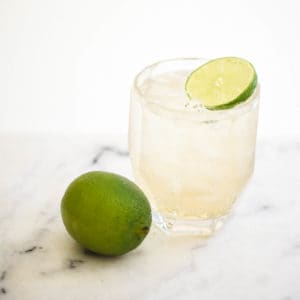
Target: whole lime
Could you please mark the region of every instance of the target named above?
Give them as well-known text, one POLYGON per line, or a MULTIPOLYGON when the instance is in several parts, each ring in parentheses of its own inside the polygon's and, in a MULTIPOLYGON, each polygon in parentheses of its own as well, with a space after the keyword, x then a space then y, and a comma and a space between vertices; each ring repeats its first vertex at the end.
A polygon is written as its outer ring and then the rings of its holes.
POLYGON ((124 254, 136 248, 143 240, 148 233, 151 225, 151 209, 148 201, 146 197, 139 187, 129 180, 122 176, 107 172, 93 171, 82 175, 75 179, 68 187, 63 197, 61 204, 61 212, 63 221, 67 230, 72 237, 85 248, 99 254, 111 256, 115 256, 124 254))

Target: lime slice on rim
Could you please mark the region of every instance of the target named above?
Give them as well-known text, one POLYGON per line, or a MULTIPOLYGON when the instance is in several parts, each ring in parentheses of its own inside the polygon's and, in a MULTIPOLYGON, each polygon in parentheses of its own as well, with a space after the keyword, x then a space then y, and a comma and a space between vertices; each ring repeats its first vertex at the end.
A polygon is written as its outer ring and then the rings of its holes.
POLYGON ((209 61, 192 72, 188 77, 185 84, 185 89, 187 94, 190 99, 198 99, 207 109, 216 110, 231 108, 231 107, 248 99, 253 93, 257 84, 257 77, 255 69, 251 63, 244 59, 233 57, 224 57, 209 61))

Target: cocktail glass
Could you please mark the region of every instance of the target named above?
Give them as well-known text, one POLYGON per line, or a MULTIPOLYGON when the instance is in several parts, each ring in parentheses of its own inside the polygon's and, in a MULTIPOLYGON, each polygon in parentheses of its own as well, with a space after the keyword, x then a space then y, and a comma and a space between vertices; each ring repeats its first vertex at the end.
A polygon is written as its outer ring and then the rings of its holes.
POLYGON ((153 220, 163 230, 168 233, 198 234, 206 236, 212 234, 223 225, 225 219, 231 211, 234 204, 246 185, 253 172, 254 166, 257 123, 259 103, 259 86, 246 101, 231 108, 222 110, 209 110, 204 108, 199 101, 191 100, 187 97, 185 90, 185 81, 189 74, 208 60, 197 58, 182 58, 163 61, 154 64, 147 67, 136 76, 131 95, 129 134, 129 148, 134 177, 149 199, 153 208, 153 220))

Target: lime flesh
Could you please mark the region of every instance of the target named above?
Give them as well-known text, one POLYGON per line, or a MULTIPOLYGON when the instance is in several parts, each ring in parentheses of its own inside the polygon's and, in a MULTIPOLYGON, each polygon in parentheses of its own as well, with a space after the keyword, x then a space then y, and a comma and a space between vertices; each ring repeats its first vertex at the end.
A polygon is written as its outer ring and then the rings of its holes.
POLYGON ((196 99, 200 101, 205 108, 215 110, 231 108, 231 107, 248 99, 253 93, 257 84, 257 77, 255 69, 251 63, 244 59, 235 57, 224 57, 209 61, 191 73, 186 80, 185 89, 187 94, 190 99, 196 99))
POLYGON ((93 171, 80 176, 71 183, 64 194, 61 204, 61 213, 64 224, 69 234, 80 244, 87 249, 93 252, 104 255, 111 256, 121 255, 130 251, 137 247, 143 240, 148 233, 151 225, 151 211, 149 203, 147 199, 143 193, 134 183, 123 177, 112 173, 93 171))

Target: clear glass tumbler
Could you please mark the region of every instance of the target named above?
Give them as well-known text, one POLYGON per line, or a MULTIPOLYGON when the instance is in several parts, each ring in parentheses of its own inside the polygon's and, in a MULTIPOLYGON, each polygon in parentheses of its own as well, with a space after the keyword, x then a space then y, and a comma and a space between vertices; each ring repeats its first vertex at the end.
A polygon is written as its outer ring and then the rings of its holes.
POLYGON ((134 176, 138 184, 149 198, 154 211, 153 218, 155 223, 163 230, 169 233, 176 233, 210 235, 223 224, 225 218, 231 210, 234 203, 253 173, 255 154, 256 135, 259 101, 259 90, 258 86, 252 96, 244 102, 229 109, 211 111, 201 106, 200 102, 189 100, 185 91, 185 82, 188 75, 195 69, 208 60, 198 58, 186 58, 162 61, 147 67, 139 73, 135 79, 131 95, 129 134, 129 147, 134 176))

